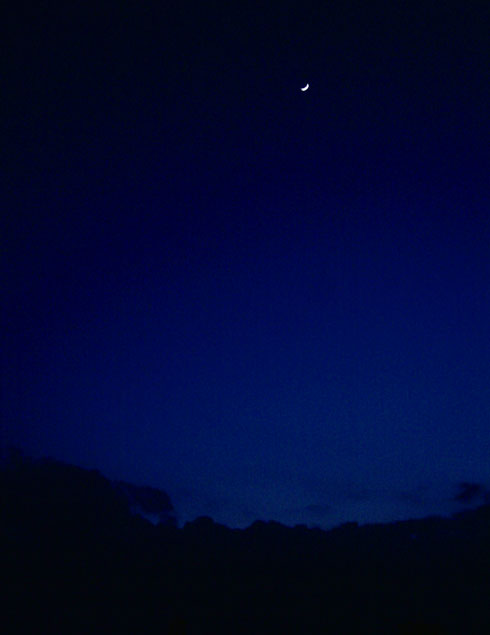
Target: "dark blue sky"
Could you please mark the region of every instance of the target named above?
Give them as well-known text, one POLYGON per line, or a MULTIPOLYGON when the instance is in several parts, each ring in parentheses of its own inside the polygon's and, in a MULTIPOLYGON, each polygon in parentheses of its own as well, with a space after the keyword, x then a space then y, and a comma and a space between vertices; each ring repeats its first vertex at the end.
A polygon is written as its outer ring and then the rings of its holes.
POLYGON ((167 2, 142 6, 97 2, 16 6, 7 19, 7 63, 4 79, 2 198, 6 202, 3 229, 2 444, 16 444, 35 456, 47 455, 97 469, 111 477, 162 487, 170 494, 182 522, 203 513, 231 526, 245 526, 258 518, 328 527, 344 520, 383 521, 457 510, 452 498, 461 480, 490 485, 490 365, 489 8, 474 4, 343 2, 327 3, 199 3, 167 2))

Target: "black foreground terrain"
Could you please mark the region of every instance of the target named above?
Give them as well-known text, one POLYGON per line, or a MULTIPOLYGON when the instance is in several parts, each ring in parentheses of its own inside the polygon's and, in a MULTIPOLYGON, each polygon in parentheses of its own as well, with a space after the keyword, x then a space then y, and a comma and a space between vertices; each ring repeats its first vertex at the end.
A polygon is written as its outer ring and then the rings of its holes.
POLYGON ((329 531, 258 521, 245 530, 232 530, 204 516, 177 529, 170 500, 164 491, 114 483, 96 472, 50 460, 35 461, 13 453, 0 469, 1 501, 1 563, 4 603, 1 633, 118 633, 254 634, 293 633, 338 635, 344 633, 450 633, 466 635, 490 633, 490 504, 446 518, 441 517, 365 526, 349 523, 329 531), (157 526, 134 513, 136 498, 154 514, 160 514, 157 526))

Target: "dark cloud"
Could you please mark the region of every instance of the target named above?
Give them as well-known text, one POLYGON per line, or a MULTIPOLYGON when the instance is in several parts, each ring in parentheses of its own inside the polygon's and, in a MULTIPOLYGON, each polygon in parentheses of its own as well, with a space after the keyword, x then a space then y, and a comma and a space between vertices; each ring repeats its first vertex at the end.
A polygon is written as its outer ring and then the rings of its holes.
POLYGON ((316 504, 311 504, 304 507, 304 511, 316 517, 322 517, 331 513, 332 510, 330 506, 326 505, 316 504))
POLYGON ((447 483, 426 483, 413 488, 401 491, 395 494, 396 499, 411 508, 414 513, 424 511, 428 512, 437 509, 442 513, 454 513, 454 504, 461 505, 473 505, 490 504, 490 490, 484 483, 464 481, 455 484, 447 483))
POLYGON ((342 504, 342 502, 351 501, 359 502, 369 500, 375 495, 374 491, 348 480, 346 481, 337 482, 327 477, 322 478, 312 475, 304 475, 297 480, 306 494, 326 498, 333 503, 338 504, 342 504))
POLYGON ((462 482, 458 484, 459 492, 453 497, 452 501, 464 504, 471 504, 477 502, 489 502, 490 498, 490 491, 481 483, 462 482))
POLYGON ((399 493, 397 497, 400 501, 408 504, 414 506, 423 506, 425 503, 424 499, 417 492, 409 491, 404 491, 399 493))
POLYGON ((324 517, 333 513, 334 509, 333 507, 329 505, 312 503, 304 506, 291 508, 282 511, 288 517, 292 515, 303 521, 308 521, 312 519, 319 519, 324 517))
POLYGON ((394 498, 415 508, 424 508, 433 503, 441 498, 441 494, 434 493, 428 485, 420 485, 416 487, 396 493, 394 498))

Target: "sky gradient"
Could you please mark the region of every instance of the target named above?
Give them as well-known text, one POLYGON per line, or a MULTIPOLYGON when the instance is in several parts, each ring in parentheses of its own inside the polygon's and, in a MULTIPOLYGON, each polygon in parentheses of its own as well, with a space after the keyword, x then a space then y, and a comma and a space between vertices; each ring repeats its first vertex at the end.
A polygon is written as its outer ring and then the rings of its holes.
POLYGON ((468 3, 456 8, 435 3, 343 3, 269 3, 265 9, 250 3, 169 3, 114 7, 106 2, 14 8, 8 17, 2 192, 6 210, 3 224, 2 443, 100 470, 109 477, 163 488, 170 494, 181 523, 203 513, 232 527, 245 527, 257 518, 329 527, 343 521, 387 521, 455 510, 458 482, 490 483, 490 365, 489 8, 468 3))

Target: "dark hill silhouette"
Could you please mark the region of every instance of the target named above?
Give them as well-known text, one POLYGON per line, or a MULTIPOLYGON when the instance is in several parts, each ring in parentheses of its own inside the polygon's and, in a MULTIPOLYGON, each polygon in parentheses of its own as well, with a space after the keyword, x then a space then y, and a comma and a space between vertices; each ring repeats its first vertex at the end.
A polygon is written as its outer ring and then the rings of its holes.
POLYGON ((2 461, 0 472, 1 510, 1 570, 6 591, 2 624, 3 633, 185 633, 189 634, 234 633, 388 633, 490 633, 490 582, 490 504, 445 518, 439 517, 363 526, 350 522, 329 531, 299 525, 291 528, 276 522, 257 521, 245 530, 230 529, 205 516, 176 529, 170 497, 160 490, 112 482, 95 470, 87 470, 53 460, 32 460, 14 452, 2 461), (149 513, 161 514, 164 521, 156 525, 133 513, 137 506, 149 513))
POLYGON ((128 502, 131 511, 146 518, 152 522, 157 523, 162 523, 168 525, 176 526, 176 520, 173 506, 167 493, 157 488, 148 486, 140 486, 122 481, 118 481, 114 483, 117 490, 121 492, 128 502))

